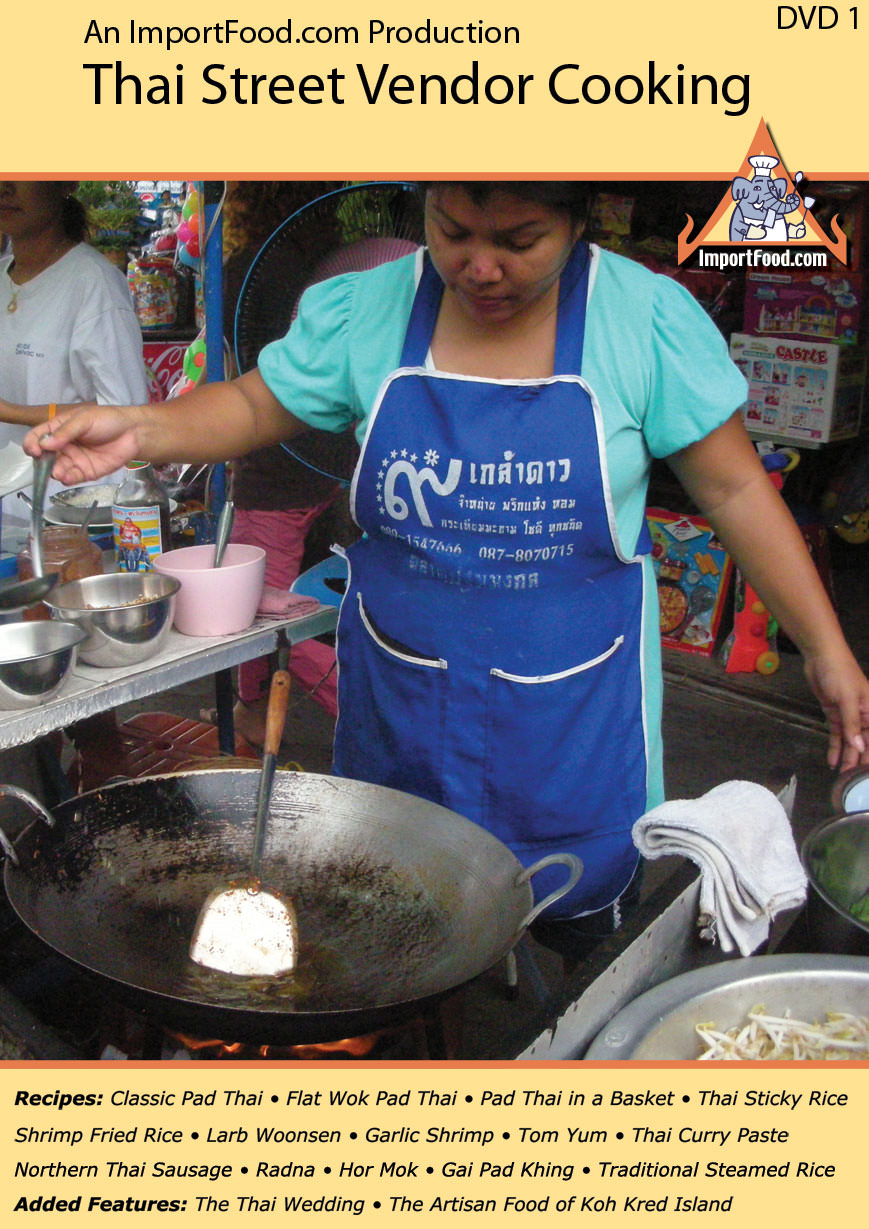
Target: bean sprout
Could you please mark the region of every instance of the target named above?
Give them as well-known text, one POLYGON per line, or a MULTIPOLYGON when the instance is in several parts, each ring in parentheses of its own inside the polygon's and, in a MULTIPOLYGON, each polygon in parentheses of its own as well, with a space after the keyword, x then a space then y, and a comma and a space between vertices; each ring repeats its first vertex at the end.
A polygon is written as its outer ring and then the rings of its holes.
POLYGON ((767 1014, 763 1006, 758 1006, 748 1013, 745 1024, 725 1031, 717 1030, 714 1023, 699 1023, 694 1029, 706 1048, 699 1055, 699 1060, 816 1060, 869 1059, 869 1017, 840 1012, 828 1012, 825 1021, 809 1023, 791 1018, 789 1011, 780 1016, 767 1014))

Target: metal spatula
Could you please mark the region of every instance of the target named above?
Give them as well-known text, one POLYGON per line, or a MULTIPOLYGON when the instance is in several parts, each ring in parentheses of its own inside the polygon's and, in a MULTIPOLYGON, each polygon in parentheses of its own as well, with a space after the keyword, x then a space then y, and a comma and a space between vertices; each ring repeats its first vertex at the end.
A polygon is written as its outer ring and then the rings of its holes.
POLYGON ((285 723, 291 676, 285 671, 276 671, 272 678, 266 720, 264 750, 256 810, 250 877, 217 888, 209 894, 200 912, 190 947, 190 958, 198 964, 227 973, 251 976, 274 976, 295 968, 298 949, 298 927, 292 903, 265 888, 261 880, 261 864, 277 756, 285 723))

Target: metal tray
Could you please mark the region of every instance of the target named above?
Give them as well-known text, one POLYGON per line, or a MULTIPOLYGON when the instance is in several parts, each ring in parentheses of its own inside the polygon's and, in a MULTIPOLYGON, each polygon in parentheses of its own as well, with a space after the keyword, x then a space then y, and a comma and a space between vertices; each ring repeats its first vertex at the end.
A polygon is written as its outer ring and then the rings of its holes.
MULTIPOLYGON (((84 502, 89 491, 88 487, 76 487, 60 491, 49 497, 49 506, 44 509, 43 515, 46 522, 53 525, 82 525, 90 507, 89 503, 84 502), (72 504, 65 497, 73 496, 80 502, 72 504)), ((90 519, 89 527, 91 531, 113 529, 113 509, 111 504, 105 505, 98 504, 90 519)), ((113 493, 115 488, 102 486, 93 487, 94 497, 105 498, 107 491, 113 493)), ((178 502, 170 498, 169 505, 170 515, 177 510, 178 502)))
POLYGON ((697 1023, 712 1021, 722 1030, 740 1025, 748 1011, 761 1004, 772 1014, 789 1010, 795 1018, 822 1018, 827 1011, 840 1010, 869 1015, 869 957, 795 954, 736 959, 684 973, 654 987, 624 1007, 605 1025, 584 1054, 585 1060, 689 1060, 697 1058, 701 1048, 694 1030, 697 1023))
POLYGON ((51 495, 49 501, 50 507, 45 510, 45 517, 56 524, 82 524, 94 499, 102 500, 91 517, 91 525, 112 525, 112 501, 118 484, 91 484, 91 485, 66 488, 51 495))

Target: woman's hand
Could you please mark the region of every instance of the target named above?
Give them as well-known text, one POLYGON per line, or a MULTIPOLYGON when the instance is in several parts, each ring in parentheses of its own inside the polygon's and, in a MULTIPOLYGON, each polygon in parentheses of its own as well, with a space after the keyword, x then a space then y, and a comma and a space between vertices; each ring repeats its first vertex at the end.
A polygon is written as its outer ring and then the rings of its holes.
POLYGON ((67 485, 74 485, 95 480, 112 473, 132 460, 140 459, 139 417, 136 407, 111 407, 84 405, 59 409, 55 418, 43 421, 26 435, 23 443, 24 451, 35 458, 48 451, 57 454, 52 476, 67 485))
POLYGON ((837 654, 806 656, 804 666, 807 680, 823 709, 830 728, 827 758, 830 767, 848 771, 858 766, 869 765, 869 683, 849 650, 837 654))
POLYGON ((57 418, 40 423, 25 436, 25 451, 36 458, 44 452, 58 452, 52 476, 69 486, 103 477, 131 461, 150 461, 162 466, 173 460, 213 465, 290 438, 309 428, 285 409, 269 389, 256 369, 227 383, 204 383, 177 400, 142 406, 59 406, 57 418))
POLYGON ((46 451, 58 454, 52 475, 69 486, 106 476, 133 459, 161 465, 171 462, 218 463, 238 457, 256 448, 268 447, 308 429, 306 425, 288 413, 267 387, 256 369, 233 381, 208 383, 191 390, 178 400, 142 406, 87 405, 58 407, 56 419, 43 421, 24 438, 24 450, 34 457, 46 451))

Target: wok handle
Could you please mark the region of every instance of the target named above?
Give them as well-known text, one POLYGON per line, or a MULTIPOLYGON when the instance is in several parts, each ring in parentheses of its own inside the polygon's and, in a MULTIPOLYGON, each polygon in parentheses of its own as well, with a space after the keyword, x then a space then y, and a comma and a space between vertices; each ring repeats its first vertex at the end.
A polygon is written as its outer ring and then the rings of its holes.
POLYGON ((21 864, 16 851, 10 839, 2 828, 0 828, 0 846, 5 857, 16 867, 21 864))
POLYGON ((561 887, 556 889, 533 907, 520 925, 520 932, 528 928, 535 919, 546 909, 573 889, 583 873, 583 863, 577 856, 567 853, 558 853, 544 857, 522 871, 515 880, 515 886, 518 887, 527 882, 539 871, 552 865, 562 864, 569 869, 568 879, 561 887))
MULTIPOLYGON (((0 790, 0 797, 11 797, 20 801, 37 814, 49 827, 53 827, 55 823, 53 815, 29 792, 19 787, 12 785, 1 785, 0 790)), ((13 844, 4 830, 0 827, 0 844, 6 857, 15 865, 19 866, 19 860, 13 844)))
POLYGON ((13 797, 24 803, 30 809, 46 822, 49 827, 53 827, 55 823, 54 815, 34 796, 23 788, 7 784, 0 786, 0 797, 13 797))

